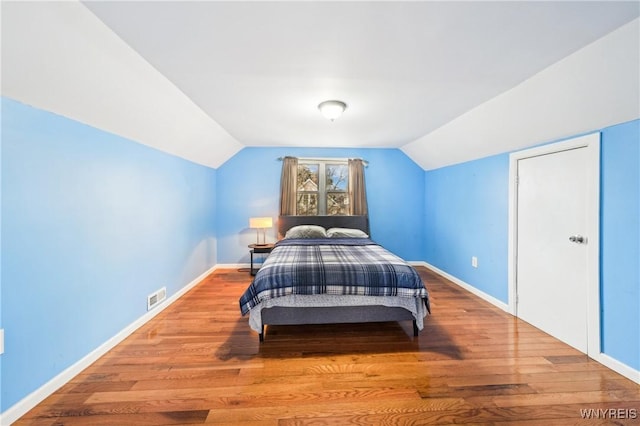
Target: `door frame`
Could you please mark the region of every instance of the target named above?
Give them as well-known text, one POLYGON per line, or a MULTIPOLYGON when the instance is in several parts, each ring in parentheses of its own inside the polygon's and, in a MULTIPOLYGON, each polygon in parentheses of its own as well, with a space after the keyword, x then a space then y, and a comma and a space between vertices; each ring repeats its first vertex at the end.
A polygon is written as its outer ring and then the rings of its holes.
POLYGON ((580 148, 586 148, 588 153, 588 165, 589 169, 587 173, 588 184, 587 195, 587 226, 586 235, 588 236, 587 253, 588 270, 587 295, 587 355, 593 358, 599 356, 601 351, 600 287, 600 131, 567 140, 520 151, 510 154, 509 177, 509 187, 508 274, 508 309, 512 315, 517 316, 517 251, 518 187, 517 182, 518 160, 580 148))

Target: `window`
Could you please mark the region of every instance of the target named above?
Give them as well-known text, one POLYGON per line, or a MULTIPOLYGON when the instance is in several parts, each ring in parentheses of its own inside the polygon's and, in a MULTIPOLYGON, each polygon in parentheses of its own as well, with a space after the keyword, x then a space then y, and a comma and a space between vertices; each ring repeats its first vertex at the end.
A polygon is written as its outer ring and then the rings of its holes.
POLYGON ((309 160, 299 159, 297 169, 297 185, 296 196, 297 200, 296 215, 349 215, 348 178, 348 161, 334 160, 309 160))

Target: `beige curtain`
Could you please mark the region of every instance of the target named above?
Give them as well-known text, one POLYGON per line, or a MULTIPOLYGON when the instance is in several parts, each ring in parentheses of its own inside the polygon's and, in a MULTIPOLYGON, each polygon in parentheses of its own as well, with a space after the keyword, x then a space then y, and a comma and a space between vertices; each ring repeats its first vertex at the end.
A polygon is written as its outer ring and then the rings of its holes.
POLYGON ((296 199, 297 181, 296 183, 297 173, 298 159, 294 157, 285 157, 283 160, 281 179, 280 202, 280 215, 295 215, 297 203, 296 199))
POLYGON ((367 215, 368 211, 366 195, 366 190, 364 176, 364 165, 362 159, 348 159, 349 177, 349 215, 367 215))

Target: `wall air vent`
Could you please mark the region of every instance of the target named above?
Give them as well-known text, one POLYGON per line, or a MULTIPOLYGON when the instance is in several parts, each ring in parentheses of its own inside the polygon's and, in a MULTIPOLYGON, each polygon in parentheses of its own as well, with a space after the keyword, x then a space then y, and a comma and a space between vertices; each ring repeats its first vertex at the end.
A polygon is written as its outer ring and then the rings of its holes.
POLYGON ((166 287, 162 287, 162 288, 149 295, 147 298, 147 310, 151 310, 153 308, 161 302, 166 299, 166 287))

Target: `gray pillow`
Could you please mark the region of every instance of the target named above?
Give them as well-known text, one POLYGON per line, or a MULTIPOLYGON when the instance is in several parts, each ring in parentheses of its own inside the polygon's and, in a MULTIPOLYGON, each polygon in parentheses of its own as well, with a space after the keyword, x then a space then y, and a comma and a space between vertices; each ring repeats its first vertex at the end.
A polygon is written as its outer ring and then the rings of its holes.
POLYGON ((291 228, 287 231, 284 238, 325 238, 327 237, 325 229, 321 226, 315 225, 300 225, 291 228))
POLYGON ((370 236, 361 230, 349 228, 331 228, 326 231, 327 237, 334 238, 367 238, 370 236))

